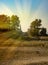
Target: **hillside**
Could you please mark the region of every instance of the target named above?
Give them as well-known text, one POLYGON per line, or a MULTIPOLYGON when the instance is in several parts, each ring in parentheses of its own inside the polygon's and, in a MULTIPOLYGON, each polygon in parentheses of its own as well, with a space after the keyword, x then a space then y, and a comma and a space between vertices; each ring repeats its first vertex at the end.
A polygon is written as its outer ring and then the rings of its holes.
POLYGON ((0 65, 48 65, 48 41, 44 40, 40 41, 42 40, 34 40, 30 41, 20 40, 16 39, 16 35, 15 37, 16 32, 12 31, 8 32, 5 32, 1 34, 0 35, 0 65), (14 32, 14 33, 13 34, 13 32, 14 32))

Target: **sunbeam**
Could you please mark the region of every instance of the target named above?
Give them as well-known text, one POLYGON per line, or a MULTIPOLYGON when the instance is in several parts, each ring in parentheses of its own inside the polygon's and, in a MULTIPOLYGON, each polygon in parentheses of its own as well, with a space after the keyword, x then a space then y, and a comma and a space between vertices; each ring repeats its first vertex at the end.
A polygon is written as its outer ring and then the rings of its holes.
POLYGON ((26 31, 28 27, 30 22, 31 14, 33 14, 31 11, 31 6, 32 4, 30 0, 22 0, 22 3, 20 3, 20 0, 15 0, 16 8, 16 13, 19 17, 21 22, 21 26, 23 31, 26 31), (22 4, 23 2, 23 6, 22 4))
MULTIPOLYGON (((48 5, 43 2, 45 1, 43 1, 38 8, 32 17, 32 21, 36 19, 41 19, 42 21, 42 27, 48 28, 48 25, 46 24, 48 24, 47 20, 48 22, 48 14, 46 8, 45 10, 45 6, 48 5)), ((48 32, 48 29, 47 30, 48 32)))
MULTIPOLYGON (((1 7, 0 7, 0 14, 5 14, 5 15, 8 15, 10 16, 14 14, 18 16, 20 20, 20 23, 22 28, 22 31, 27 31, 28 28, 29 28, 31 22, 37 18, 37 19, 42 19, 43 22, 42 22, 42 26, 45 26, 47 28, 48 27, 47 24, 48 24, 47 20, 48 21, 48 18, 47 17, 48 17, 48 14, 47 14, 47 9, 44 8, 47 8, 47 5, 48 3, 46 2, 46 0, 36 0, 36 3, 32 3, 35 2, 34 0, 14 0, 14 6, 12 1, 12 4, 10 4, 11 5, 9 8, 8 5, 5 4, 5 3, 2 3, 0 2, 0 5, 1 7), (11 6, 13 6, 12 8, 11 6), (38 3, 37 3, 38 2, 38 3), (37 5, 38 4, 38 5, 37 5), (37 5, 37 6, 36 5, 37 5), (14 8, 14 9, 13 9, 14 8)), ((11 0, 9 2, 11 2, 11 0)))

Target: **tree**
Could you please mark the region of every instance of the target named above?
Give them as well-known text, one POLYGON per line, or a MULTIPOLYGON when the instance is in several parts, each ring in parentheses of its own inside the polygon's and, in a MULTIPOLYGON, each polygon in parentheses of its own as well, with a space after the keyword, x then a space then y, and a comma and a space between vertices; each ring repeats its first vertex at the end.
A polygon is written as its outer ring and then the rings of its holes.
POLYGON ((10 17, 6 15, 0 15, 0 21, 4 23, 8 23, 10 21, 10 17))
POLYGON ((35 28, 39 28, 41 25, 41 19, 38 20, 37 18, 35 21, 31 22, 31 26, 29 27, 33 28, 31 27, 35 28))
POLYGON ((0 15, 0 21, 2 22, 6 22, 7 18, 7 16, 5 15, 0 15))
POLYGON ((36 19, 35 21, 31 22, 30 29, 29 28, 28 32, 31 37, 34 36, 38 36, 39 34, 41 23, 41 19, 36 19))
POLYGON ((20 22, 19 17, 15 15, 12 15, 10 21, 10 28, 15 31, 15 33, 16 37, 20 37, 22 33, 20 22))
POLYGON ((20 21, 18 16, 14 15, 12 15, 11 18, 10 24, 12 28, 16 30, 19 29, 20 25, 20 21))
POLYGON ((10 16, 12 17, 2 14, 4 15, 0 15, 0 28, 4 29, 8 29, 13 30, 13 29, 19 31, 20 31, 20 26, 21 28, 20 23, 20 21, 18 16, 14 15, 10 16))
POLYGON ((41 28, 40 35, 42 36, 46 36, 47 35, 46 32, 47 32, 46 28, 41 28))
POLYGON ((9 29, 9 27, 10 17, 7 17, 9 16, 2 14, 4 15, 0 15, 0 27, 2 30, 5 29, 9 29))

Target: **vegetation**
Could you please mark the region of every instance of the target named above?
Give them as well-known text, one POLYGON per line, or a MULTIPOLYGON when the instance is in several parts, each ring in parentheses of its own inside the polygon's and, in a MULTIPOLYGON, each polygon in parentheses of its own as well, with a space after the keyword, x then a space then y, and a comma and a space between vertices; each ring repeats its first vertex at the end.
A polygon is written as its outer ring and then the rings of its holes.
POLYGON ((40 20, 36 19, 35 21, 31 22, 30 29, 28 29, 28 32, 31 37, 34 36, 39 36, 39 32, 41 28, 40 29, 41 24, 41 20, 39 19, 40 20))
POLYGON ((44 28, 41 28, 41 24, 42 20, 38 19, 34 20, 36 21, 31 22, 30 27, 27 32, 22 32, 20 22, 19 17, 15 15, 12 15, 11 17, 4 15, 0 15, 0 33, 1 31, 0 36, 0 65, 18 65, 16 64, 21 65, 48 65, 48 38, 46 32, 47 32, 46 28, 42 27, 44 28), (33 60, 34 63, 32 63, 33 60), (35 62, 38 61, 37 63, 35 62), (39 39, 40 37, 40 41, 39 39), (45 62, 42 62, 43 61, 45 62))
POLYGON ((41 28, 40 35, 42 36, 46 36, 47 35, 46 31, 47 32, 46 28, 41 28))
POLYGON ((28 34, 30 37, 35 36, 41 36, 39 35, 43 36, 46 36, 47 35, 46 32, 47 32, 46 28, 41 28, 41 24, 42 26, 41 21, 42 23, 41 19, 36 19, 35 21, 31 22, 30 27, 30 29, 28 29, 28 34))
POLYGON ((35 19, 35 20, 31 22, 30 27, 27 32, 22 32, 19 18, 17 15, 12 15, 11 17, 6 15, 0 15, 0 31, 4 31, 13 30, 17 33, 14 35, 18 37, 16 38, 20 37, 20 40, 22 38, 23 39, 30 40, 28 39, 33 39, 34 36, 34 39, 39 39, 39 36, 47 36, 46 32, 47 32, 46 28, 42 27, 44 28, 41 28, 42 23, 41 25, 42 20, 40 19, 35 19))
POLYGON ((0 15, 0 28, 2 29, 13 29, 11 30, 15 29, 19 29, 20 24, 19 17, 15 15, 12 15, 11 17, 4 15, 0 15), (5 28, 5 27, 6 27, 7 28, 5 28))

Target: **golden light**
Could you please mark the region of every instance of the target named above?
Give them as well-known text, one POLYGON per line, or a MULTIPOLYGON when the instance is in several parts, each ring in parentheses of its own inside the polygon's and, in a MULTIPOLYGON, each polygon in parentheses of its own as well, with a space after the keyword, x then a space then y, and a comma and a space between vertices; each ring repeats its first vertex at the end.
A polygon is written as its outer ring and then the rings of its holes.
POLYGON ((36 10, 37 11, 32 12, 34 11, 31 11, 31 1, 26 2, 28 1, 26 0, 24 1, 23 6, 22 6, 18 0, 15 0, 15 12, 16 10, 15 14, 14 11, 13 13, 11 9, 2 3, 0 5, 1 5, 0 10, 0 14, 10 15, 8 16, 10 16, 14 14, 18 16, 19 17, 21 26, 23 31, 27 31, 27 30, 29 27, 31 22, 36 19, 42 19, 42 26, 46 26, 44 27, 48 28, 47 24, 48 24, 47 20, 48 22, 48 18, 47 18, 45 13, 47 12, 45 11, 43 3, 40 4, 36 10), (17 1, 17 2, 16 3, 16 1, 17 1), (29 7, 28 8, 28 6, 29 6, 29 7))
POLYGON ((0 14, 4 14, 10 16, 14 14, 10 9, 11 8, 8 8, 5 4, 1 3, 0 4, 1 8, 0 6, 0 14))

